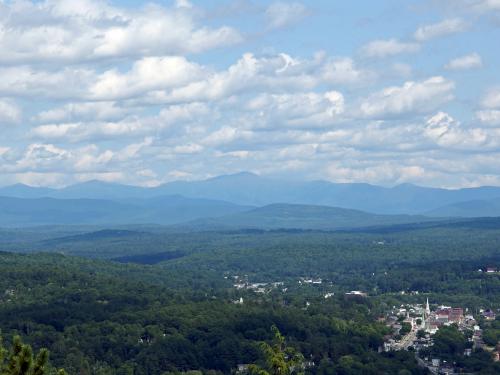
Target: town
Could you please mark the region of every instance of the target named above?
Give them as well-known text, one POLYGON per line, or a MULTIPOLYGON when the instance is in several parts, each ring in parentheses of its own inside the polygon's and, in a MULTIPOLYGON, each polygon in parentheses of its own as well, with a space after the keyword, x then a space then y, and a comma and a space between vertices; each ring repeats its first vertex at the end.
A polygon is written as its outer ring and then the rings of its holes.
MULTIPOLYGON (((499 312, 491 309, 478 307, 473 309, 459 306, 447 306, 435 301, 430 302, 428 297, 424 298, 422 294, 417 291, 400 291, 399 295, 416 299, 422 299, 422 303, 404 303, 398 306, 394 305, 387 311, 378 317, 378 321, 386 326, 389 332, 384 338, 383 345, 379 348, 379 352, 408 351, 415 353, 415 357, 420 367, 428 369, 431 374, 452 374, 461 373, 460 365, 456 363, 447 356, 440 356, 435 349, 435 342, 444 331, 448 330, 457 332, 464 337, 465 342, 458 355, 462 357, 470 357, 475 352, 480 351, 488 354, 496 362, 500 360, 500 342, 486 342, 483 338, 483 328, 496 322, 499 312)), ((233 288, 240 292, 251 292, 248 296, 255 295, 265 295, 275 292, 283 294, 289 292, 292 287, 302 288, 309 287, 315 291, 315 295, 325 300, 336 296, 333 285, 330 281, 315 277, 302 277, 290 282, 279 281, 271 282, 256 282, 250 281, 247 275, 241 276, 237 275, 233 276, 226 275, 225 278, 233 281, 233 288)), ((347 301, 356 301, 362 303, 373 298, 367 292, 358 290, 340 292, 336 289, 337 295, 347 301)), ((244 304, 243 296, 233 301, 237 304, 244 304)), ((312 304, 306 300, 304 310, 312 304)), ((485 272, 492 273, 492 267, 485 272)), ((312 362, 308 366, 315 366, 312 362)))
POLYGON ((420 366, 428 368, 432 374, 457 374, 459 370, 455 365, 436 355, 431 349, 434 345, 435 337, 439 330, 449 326, 455 328, 467 338, 463 352, 463 356, 471 356, 473 351, 482 350, 490 353, 494 361, 499 361, 500 342, 493 346, 485 344, 483 337, 483 330, 480 323, 486 324, 495 320, 497 314, 489 309, 479 309, 474 313, 467 308, 446 306, 437 304, 430 304, 427 297, 425 304, 412 304, 402 305, 398 307, 394 306, 386 315, 380 318, 391 330, 391 334, 386 335, 383 347, 379 350, 387 352, 391 351, 408 350, 414 351, 420 366))

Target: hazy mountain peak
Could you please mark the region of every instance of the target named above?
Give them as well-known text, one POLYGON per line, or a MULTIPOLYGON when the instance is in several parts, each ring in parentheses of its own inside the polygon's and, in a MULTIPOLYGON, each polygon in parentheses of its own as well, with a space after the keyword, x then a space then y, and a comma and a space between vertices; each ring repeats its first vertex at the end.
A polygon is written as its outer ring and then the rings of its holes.
POLYGON ((258 179, 263 178, 255 173, 244 171, 240 172, 239 172, 231 174, 217 176, 209 179, 213 181, 218 180, 225 180, 246 179, 258 179))

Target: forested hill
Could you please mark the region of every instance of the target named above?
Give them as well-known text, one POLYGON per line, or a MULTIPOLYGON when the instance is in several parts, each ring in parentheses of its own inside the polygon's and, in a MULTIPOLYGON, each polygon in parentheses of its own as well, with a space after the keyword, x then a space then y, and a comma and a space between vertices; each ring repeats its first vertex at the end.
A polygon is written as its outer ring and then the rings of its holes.
POLYGON ((369 313, 369 303, 355 303, 335 298, 309 311, 294 303, 284 305, 268 298, 248 299, 244 306, 232 303, 233 295, 227 290, 230 284, 221 277, 222 285, 204 278, 205 273, 197 271, 198 278, 191 276, 196 284, 188 288, 177 286, 174 280, 180 275, 146 267, 88 261, 57 255, 17 255, 2 253, 0 257, 0 290, 4 291, 0 297, 0 327, 6 338, 18 333, 37 350, 45 346, 51 351, 51 362, 58 367, 64 367, 69 374, 165 374, 198 369, 207 374, 230 374, 240 363, 255 363, 263 357, 258 344, 272 338, 271 326, 277 325, 287 339, 287 345, 295 348, 308 358, 314 358, 322 368, 329 368, 333 371, 346 371, 355 366, 357 373, 375 374, 380 373, 397 374, 403 369, 417 375, 421 373, 411 353, 378 354, 377 350, 387 329, 382 325, 374 322, 369 313), (162 282, 154 282, 139 276, 157 272, 162 282), (321 358, 331 358, 322 362, 321 358))
POLYGON ((289 229, 330 230, 350 228, 354 228, 411 223, 434 222, 440 219, 414 215, 378 215, 356 210, 333 207, 292 204, 272 204, 266 206, 247 211, 221 216, 217 218, 200 219, 187 224, 188 227, 202 229, 240 229, 247 228, 270 229, 289 229))
POLYGON ((69 225, 80 225, 84 224, 97 225, 135 224, 150 223, 167 225, 207 217, 215 217, 248 210, 253 207, 236 205, 228 202, 203 199, 193 199, 180 196, 162 196, 146 199, 111 200, 107 199, 88 199, 22 198, 0 197, 0 226, 9 227, 25 227, 29 226, 62 224, 69 225))
MULTIPOLYGON (((488 274, 477 270, 500 265, 500 220, 482 219, 454 223, 409 225, 404 229, 392 230, 323 231, 301 230, 246 230, 173 232, 162 227, 94 230, 55 228, 0 231, 0 238, 6 239, 1 248, 35 252, 42 250, 58 252, 51 254, 38 253, 26 255, 0 252, 0 327, 6 339, 18 334, 37 351, 42 347, 50 349, 53 366, 63 367, 71 374, 164 374, 195 370, 210 374, 229 374, 239 364, 261 362, 260 342, 272 339, 271 326, 276 325, 286 338, 288 344, 316 364, 310 374, 381 374, 420 373, 412 352, 378 354, 378 350, 388 329, 376 320, 391 307, 409 301, 421 304, 428 297, 433 304, 448 304, 476 311, 480 308, 499 309, 500 273, 488 274), (263 283, 272 287, 262 292, 234 285, 241 282, 246 284, 263 283), (343 297, 350 290, 364 290, 369 296, 358 301, 343 297), (64 255, 59 252, 121 261, 93 260, 64 255), (318 286, 298 282, 306 278, 322 279, 318 286)), ((499 367, 479 351, 463 361, 465 369, 481 368, 483 374, 495 374, 499 367)), ((493 340, 497 332, 492 330, 488 334, 493 340)))
POLYGON ((287 204, 274 204, 257 208, 239 205, 223 201, 187 198, 180 196, 163 196, 154 198, 118 200, 96 199, 14 198, 0 197, 0 226, 9 227, 24 227, 46 225, 100 225, 105 226, 135 224, 182 225, 190 229, 237 228, 256 228, 265 229, 288 228, 326 230, 395 224, 415 223, 440 220, 440 218, 431 218, 415 215, 379 215, 356 210, 326 206, 287 204))

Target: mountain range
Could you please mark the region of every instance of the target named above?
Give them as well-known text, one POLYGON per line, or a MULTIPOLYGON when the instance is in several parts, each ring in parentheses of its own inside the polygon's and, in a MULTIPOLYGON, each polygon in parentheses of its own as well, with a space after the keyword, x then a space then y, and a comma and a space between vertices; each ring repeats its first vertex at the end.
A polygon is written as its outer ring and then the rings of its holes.
POLYGON ((182 195, 187 198, 223 201, 245 206, 262 206, 277 203, 329 206, 353 209, 380 214, 414 214, 436 216, 500 216, 500 187, 484 187, 457 189, 447 189, 423 187, 410 184, 404 184, 393 187, 384 187, 361 183, 336 183, 325 181, 295 181, 264 177, 246 172, 236 174, 221 176, 200 181, 179 181, 167 183, 156 187, 139 187, 99 181, 90 181, 58 189, 35 187, 19 184, 0 188, 0 196, 22 198, 92 199, 103 199, 117 201, 122 200, 158 198, 164 196, 182 195))
POLYGON ((7 227, 20 227, 46 225, 113 225, 136 224, 158 224, 169 225, 207 217, 216 217, 249 210, 251 207, 239 205, 221 201, 202 199, 191 199, 176 195, 142 199, 135 198, 118 200, 80 198, 76 199, 44 198, 26 198, 0 197, 0 226, 7 227))

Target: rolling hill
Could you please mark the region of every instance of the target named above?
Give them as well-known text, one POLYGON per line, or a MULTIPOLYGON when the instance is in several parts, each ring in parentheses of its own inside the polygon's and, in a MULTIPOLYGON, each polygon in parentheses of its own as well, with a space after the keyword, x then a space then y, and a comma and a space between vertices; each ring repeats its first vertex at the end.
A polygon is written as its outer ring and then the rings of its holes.
POLYGON ((202 199, 192 199, 179 196, 165 196, 156 198, 116 201, 101 199, 81 199, 27 198, 0 197, 0 226, 7 227, 21 227, 45 225, 106 225, 151 223, 164 225, 179 223, 200 218, 223 216, 247 210, 251 208, 226 202, 202 199))
POLYGON ((427 212, 426 215, 431 216, 465 217, 469 218, 478 217, 500 217, 500 197, 499 199, 481 200, 472 200, 446 205, 427 212))
POLYGON ((323 230, 349 229, 365 227, 434 221, 436 220, 422 216, 412 215, 385 215, 373 214, 357 210, 323 206, 290 204, 273 204, 247 211, 214 218, 196 220, 188 224, 194 228, 217 229, 290 229, 323 230))

